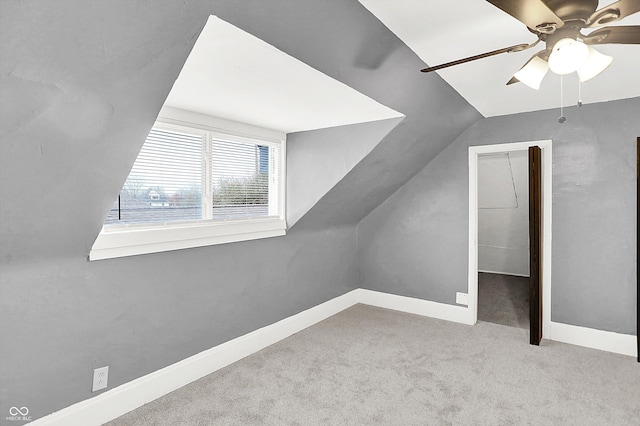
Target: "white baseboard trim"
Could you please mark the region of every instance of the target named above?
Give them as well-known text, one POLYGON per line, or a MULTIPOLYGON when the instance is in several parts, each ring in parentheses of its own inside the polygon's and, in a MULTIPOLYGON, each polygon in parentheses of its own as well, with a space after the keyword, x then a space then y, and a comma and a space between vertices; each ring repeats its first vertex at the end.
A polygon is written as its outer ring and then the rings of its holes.
POLYGON ((629 335, 566 324, 561 323, 551 322, 550 327, 549 340, 555 341, 601 350, 630 356, 637 357, 637 339, 635 335, 629 335))
MULTIPOLYGON (((33 426, 101 425, 177 389, 227 366, 359 303, 429 317, 465 324, 472 325, 468 308, 364 289, 357 289, 309 309, 219 345, 93 397, 31 422, 33 426)), ((552 322, 549 339, 553 340, 632 356, 636 355, 636 337, 552 322)))
POLYGON ((357 289, 359 303, 424 316, 465 324, 472 325, 469 319, 469 309, 466 307, 457 306, 404 296, 395 295, 366 289, 357 289))
POLYGON ((219 345, 93 397, 31 422, 33 426, 101 425, 160 397, 229 365, 243 358, 269 346, 358 303, 358 291, 354 290, 309 309, 219 345))

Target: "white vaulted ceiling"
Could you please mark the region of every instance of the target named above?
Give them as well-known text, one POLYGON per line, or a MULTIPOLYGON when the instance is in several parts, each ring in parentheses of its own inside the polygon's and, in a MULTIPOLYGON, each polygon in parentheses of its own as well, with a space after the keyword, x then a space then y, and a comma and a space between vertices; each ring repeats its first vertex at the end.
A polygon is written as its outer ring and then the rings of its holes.
MULTIPOLYGON (((523 24, 486 1, 481 0, 358 0, 418 55, 427 65, 432 66, 517 44, 534 42, 536 38, 523 24)), ((534 53, 544 47, 539 45, 527 51, 499 55, 437 71, 437 73, 482 114, 486 117, 560 107, 560 77, 550 72, 546 76, 540 89, 536 91, 520 83, 506 86, 507 82, 534 53)), ((600 45, 595 47, 600 52, 614 57, 613 64, 600 75, 582 84, 580 88, 581 99, 585 104, 640 96, 640 45, 600 45)), ((577 104, 579 89, 575 73, 563 77, 565 106, 577 104)), ((613 25, 640 25, 640 13, 636 13, 613 25)), ((609 4, 615 0, 600 1, 599 8, 609 4)), ((424 79, 435 78, 429 74, 424 74, 424 79)))

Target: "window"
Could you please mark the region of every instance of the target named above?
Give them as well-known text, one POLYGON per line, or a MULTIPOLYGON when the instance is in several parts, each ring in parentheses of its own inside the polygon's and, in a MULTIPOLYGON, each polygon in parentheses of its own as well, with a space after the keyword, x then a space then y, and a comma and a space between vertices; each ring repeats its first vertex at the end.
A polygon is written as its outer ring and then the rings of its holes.
POLYGON ((285 234, 283 183, 284 145, 283 140, 242 136, 224 133, 201 126, 188 126, 162 122, 157 122, 149 134, 112 208, 107 216, 101 233, 93 247, 90 256, 92 260, 261 238, 285 234))

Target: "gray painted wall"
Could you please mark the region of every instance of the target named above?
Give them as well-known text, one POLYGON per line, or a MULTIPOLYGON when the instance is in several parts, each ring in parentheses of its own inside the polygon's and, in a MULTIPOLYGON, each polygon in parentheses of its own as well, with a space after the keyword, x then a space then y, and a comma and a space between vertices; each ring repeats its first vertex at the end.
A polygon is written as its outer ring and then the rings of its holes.
POLYGON ((557 123, 558 111, 552 110, 484 119, 475 124, 443 151, 410 181, 360 222, 358 232, 360 283, 361 287, 455 305, 455 293, 467 291, 468 257, 468 146, 548 139, 553 140, 553 158, 552 321, 634 335, 636 331, 636 152, 636 138, 640 133, 640 97, 626 100, 589 105, 566 111, 567 123, 557 123))
POLYGON ((28 2, 0 2, 0 193, 0 413, 6 413, 11 405, 27 406, 33 419, 95 395, 90 392, 92 369, 109 364, 109 389, 217 344, 316 305, 358 286, 355 224, 481 116, 436 75, 426 76, 417 71, 425 65, 357 2, 340 0, 322 2, 311 0, 128 1, 43 0, 28 2), (212 13, 396 110, 411 115, 396 128, 310 211, 286 237, 89 263, 85 260, 96 235, 203 24, 212 13))
POLYGON ((2 271, 1 372, 1 403, 2 421, 11 406, 27 406, 34 419, 92 396, 91 383, 94 368, 109 365, 109 389, 221 343, 314 306, 353 289, 357 281, 355 228, 350 227, 315 231, 293 231, 285 237, 95 262, 76 257, 42 260, 36 263, 19 263, 4 265, 2 271))

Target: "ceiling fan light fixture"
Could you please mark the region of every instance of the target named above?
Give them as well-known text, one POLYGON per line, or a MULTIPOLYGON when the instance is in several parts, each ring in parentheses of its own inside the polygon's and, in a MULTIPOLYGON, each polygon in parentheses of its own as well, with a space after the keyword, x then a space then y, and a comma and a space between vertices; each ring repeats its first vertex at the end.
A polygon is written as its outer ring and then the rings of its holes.
POLYGON ((514 75, 519 81, 533 89, 539 90, 542 81, 549 69, 549 64, 544 60, 537 56, 535 56, 524 66, 517 72, 514 75))
POLYGON ((580 69, 587 60, 589 56, 589 47, 580 41, 570 38, 564 38, 557 41, 553 47, 548 61, 549 67, 554 73, 561 75, 572 73, 580 69))
POLYGON ((589 46, 589 55, 586 61, 577 71, 580 81, 584 82, 596 76, 609 67, 613 61, 612 57, 601 53, 589 46))

